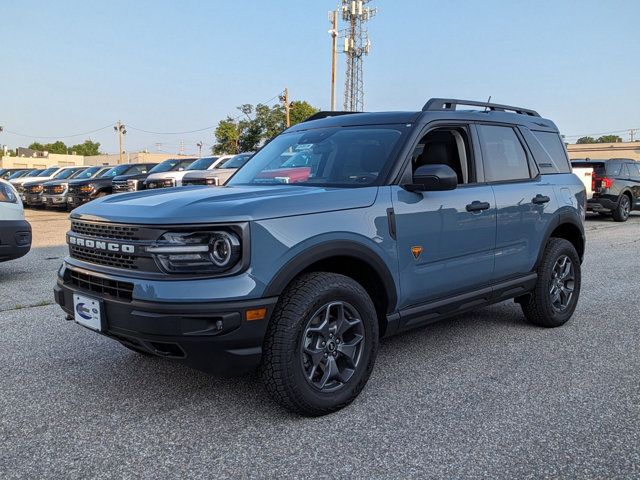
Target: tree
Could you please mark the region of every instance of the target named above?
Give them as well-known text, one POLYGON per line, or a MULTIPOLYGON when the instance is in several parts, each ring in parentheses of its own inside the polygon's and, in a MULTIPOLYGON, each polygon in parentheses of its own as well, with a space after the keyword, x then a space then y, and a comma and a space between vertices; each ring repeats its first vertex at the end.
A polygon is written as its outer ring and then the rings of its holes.
POLYGON ((579 138, 576 142, 578 144, 590 144, 597 143, 596 139, 592 137, 588 136, 587 136, 579 138))
POLYGON ((47 152, 57 154, 67 154, 67 146, 61 141, 55 141, 57 142, 45 144, 43 145, 37 142, 32 143, 28 148, 38 151, 47 152))
POLYGON ((597 139, 597 143, 615 143, 622 142, 622 138, 616 135, 606 135, 602 136, 597 139))
POLYGON ((305 120, 319 111, 319 109, 315 108, 305 101, 293 101, 290 105, 290 116, 291 126, 301 122, 305 120))
POLYGON ((100 143, 89 140, 85 140, 82 144, 77 144, 72 146, 68 148, 68 153, 70 154, 74 153, 78 155, 87 156, 99 155, 100 153, 99 149, 100 143))
MULTIPOLYGON (((239 119, 230 117, 220 121, 215 131, 216 144, 211 148, 214 154, 226 153, 231 154, 256 150, 262 142, 279 134, 286 128, 286 118, 284 107, 279 104, 272 107, 262 104, 258 104, 254 107, 250 104, 244 104, 237 108, 242 114, 239 119)), ((299 123, 318 111, 306 101, 292 101, 290 105, 290 116, 291 126, 299 123)))

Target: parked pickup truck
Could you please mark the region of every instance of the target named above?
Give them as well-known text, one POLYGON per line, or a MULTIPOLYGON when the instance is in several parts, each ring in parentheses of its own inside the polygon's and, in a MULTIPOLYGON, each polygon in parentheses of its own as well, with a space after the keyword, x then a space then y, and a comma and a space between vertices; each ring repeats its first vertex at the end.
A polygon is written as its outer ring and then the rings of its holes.
POLYGON ((148 171, 150 164, 136 163, 131 164, 125 164, 114 166, 98 178, 81 179, 70 182, 68 192, 67 203, 68 208, 71 209, 95 199, 110 195, 113 187, 112 182, 115 177, 126 175, 136 175, 144 171, 148 171))
POLYGON ((182 186, 198 185, 215 186, 224 185, 232 175, 250 159, 254 152, 247 152, 225 158, 217 163, 214 167, 204 171, 188 171, 182 179, 182 186))
POLYGON ((150 174, 144 182, 145 188, 150 189, 178 187, 182 185, 182 179, 190 172, 200 172, 215 168, 216 165, 231 157, 231 155, 223 156, 204 157, 199 159, 183 160, 178 160, 174 159, 164 162, 158 166, 157 170, 150 172, 150 174), (166 167, 160 168, 165 163, 166 167))
POLYGON ((0 179, 0 262, 16 259, 25 255, 30 251, 32 237, 30 224, 24 218, 24 212, 22 203, 17 191, 9 182, 0 179))
POLYGON ((217 374, 258 370, 272 398, 288 409, 306 415, 323 415, 348 405, 365 386, 375 363, 380 338, 511 298, 521 306, 526 319, 540 327, 559 327, 571 318, 579 299, 584 249, 585 187, 572 172, 557 126, 534 111, 520 107, 450 99, 430 99, 420 111, 369 113, 321 112, 283 132, 253 156, 222 188, 157 189, 100 199, 74 210, 67 238, 69 253, 58 273, 55 299, 72 320, 137 352, 169 358, 217 374), (292 165, 291 156, 302 154, 292 165))

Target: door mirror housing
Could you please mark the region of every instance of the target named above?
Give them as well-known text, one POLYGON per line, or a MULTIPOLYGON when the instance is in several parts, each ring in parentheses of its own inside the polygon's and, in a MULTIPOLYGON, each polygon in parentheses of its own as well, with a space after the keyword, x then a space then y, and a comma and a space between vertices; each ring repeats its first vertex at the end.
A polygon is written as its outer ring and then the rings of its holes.
POLYGON ((417 167, 413 175, 413 183, 402 187, 409 191, 441 191, 452 190, 456 188, 458 184, 458 177, 456 173, 450 166, 443 164, 428 164, 417 167))

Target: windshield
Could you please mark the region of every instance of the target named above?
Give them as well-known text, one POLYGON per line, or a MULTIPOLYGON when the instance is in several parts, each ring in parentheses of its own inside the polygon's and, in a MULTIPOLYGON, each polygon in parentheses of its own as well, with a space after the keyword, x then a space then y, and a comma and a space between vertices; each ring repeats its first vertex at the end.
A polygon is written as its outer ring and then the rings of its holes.
POLYGON ((214 168, 227 168, 232 169, 230 168, 236 169, 241 167, 250 159, 253 154, 240 154, 233 157, 223 161, 214 168))
POLYGON ((58 180, 62 179, 66 179, 72 177, 79 170, 83 170, 79 168, 72 168, 70 169, 62 170, 57 174, 52 178, 54 178, 58 180))
POLYGON ((194 159, 187 159, 183 160, 175 159, 168 159, 159 164, 152 168, 149 172, 150 174, 155 173, 159 173, 178 170, 183 170, 192 163, 194 159))
POLYGON ((91 167, 79 173, 72 178, 79 179, 88 179, 93 177, 95 173, 99 171, 102 167, 91 167))
POLYGON ((54 174, 58 169, 58 167, 51 167, 41 172, 39 176, 46 177, 48 177, 54 174))
POLYGON ((285 133, 277 137, 252 157, 249 162, 234 175, 228 185, 259 184, 290 184, 341 187, 366 186, 375 184, 383 172, 387 171, 392 157, 400 143, 399 141, 407 127, 395 125, 361 126, 324 128, 300 132, 285 133))
POLYGON ((10 180, 23 177, 28 176, 28 172, 26 171, 17 171, 7 177, 8 179, 9 180, 10 180))
POLYGON ((114 177, 118 175, 120 175, 127 171, 130 167, 130 165, 118 165, 106 171, 101 177, 114 177))
POLYGON ((218 157, 204 157, 190 164, 186 169, 187 170, 204 170, 208 169, 211 165, 218 157))
POLYGON ((41 175, 41 173, 44 171, 41 169, 37 169, 29 172, 26 176, 27 177, 35 177, 41 175))

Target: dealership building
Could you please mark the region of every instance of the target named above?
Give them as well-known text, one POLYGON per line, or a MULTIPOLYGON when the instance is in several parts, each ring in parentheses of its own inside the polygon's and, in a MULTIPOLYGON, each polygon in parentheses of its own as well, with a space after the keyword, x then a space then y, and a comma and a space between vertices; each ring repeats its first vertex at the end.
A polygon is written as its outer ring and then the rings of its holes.
POLYGON ((585 158, 596 159, 627 158, 640 161, 640 142, 621 142, 617 143, 605 143, 583 144, 569 144, 567 147, 570 159, 580 159, 585 158))

